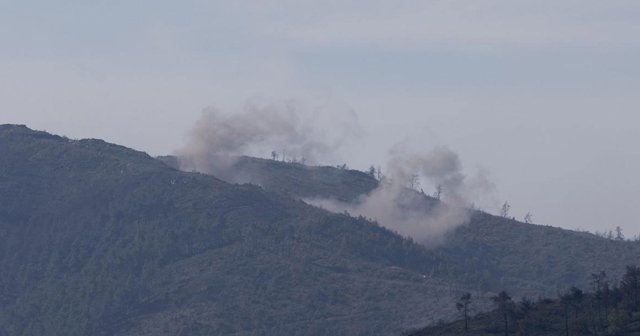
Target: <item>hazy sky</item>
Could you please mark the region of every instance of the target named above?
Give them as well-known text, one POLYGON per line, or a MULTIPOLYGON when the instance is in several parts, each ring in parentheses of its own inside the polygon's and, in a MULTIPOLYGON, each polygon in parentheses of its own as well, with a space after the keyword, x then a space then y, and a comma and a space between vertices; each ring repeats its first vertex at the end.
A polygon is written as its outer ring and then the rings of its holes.
POLYGON ((400 142, 416 150, 445 145, 458 152, 469 173, 481 167, 490 173, 498 189, 486 209, 494 212, 502 201, 509 200, 518 219, 531 210, 537 223, 602 231, 620 225, 628 236, 639 233, 640 174, 640 0, 583 0, 313 1, 194 1, 127 0, 60 1, 0 0, 0 123, 19 123, 75 138, 97 137, 156 154, 171 153, 185 142, 185 135, 206 107, 213 106, 235 112, 249 100, 276 101, 293 99, 329 115, 353 111, 361 123, 362 134, 327 164, 345 161, 356 168, 385 163, 389 148, 400 142))

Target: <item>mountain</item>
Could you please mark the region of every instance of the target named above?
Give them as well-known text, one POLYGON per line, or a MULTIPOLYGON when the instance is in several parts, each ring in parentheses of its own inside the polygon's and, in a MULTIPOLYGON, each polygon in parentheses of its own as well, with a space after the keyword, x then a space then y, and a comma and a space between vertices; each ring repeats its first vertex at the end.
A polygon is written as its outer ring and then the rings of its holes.
MULTIPOLYGON (((354 201, 377 186, 377 181, 363 172, 329 167, 315 167, 245 157, 238 161, 236 169, 245 169, 256 185, 228 183, 209 175, 179 171, 169 158, 155 159, 147 154, 95 139, 73 140, 15 125, 1 125, 0 134, 0 335, 391 335, 456 317, 454 302, 462 291, 471 291, 480 299, 503 289, 516 296, 555 294, 559 288, 587 283, 590 271, 606 270, 614 279, 627 264, 635 263, 640 255, 640 243, 602 239, 591 234, 528 224, 475 211, 469 223, 449 233, 441 246, 429 249, 363 218, 331 213, 304 203, 301 198, 318 197, 354 201)), ((477 312, 489 309, 487 300, 476 299, 477 312)), ((426 208, 436 200, 426 196, 421 199, 426 208)))
POLYGON ((0 319, 1 335, 210 335, 215 334, 258 335, 390 335, 431 322, 433 317, 454 316, 448 303, 453 299, 448 278, 430 275, 438 261, 429 250, 364 219, 333 214, 285 196, 255 186, 231 184, 203 174, 181 172, 143 153, 94 139, 72 140, 12 124, 0 126, 0 319))
MULTIPOLYGON (((626 265, 636 264, 640 257, 640 242, 622 241, 607 239, 585 232, 579 232, 548 226, 523 223, 509 218, 494 216, 484 212, 476 211, 467 225, 460 226, 446 235, 443 244, 429 250, 437 262, 431 273, 440 277, 445 275, 456 280, 456 284, 474 288, 478 292, 495 292, 506 289, 517 295, 552 295, 573 285, 586 286, 591 272, 606 271, 614 278, 620 277, 626 265)), ((317 167, 249 157, 239 157, 233 167, 236 174, 248 182, 262 186, 267 190, 293 198, 329 198, 344 201, 357 202, 359 196, 367 194, 377 187, 378 183, 373 176, 359 171, 329 167, 317 167)), ((424 208, 431 208, 437 200, 414 192, 424 208)), ((179 158, 167 156, 160 159, 175 168, 179 167, 179 158)), ((616 223, 602 223, 612 227, 616 223)))

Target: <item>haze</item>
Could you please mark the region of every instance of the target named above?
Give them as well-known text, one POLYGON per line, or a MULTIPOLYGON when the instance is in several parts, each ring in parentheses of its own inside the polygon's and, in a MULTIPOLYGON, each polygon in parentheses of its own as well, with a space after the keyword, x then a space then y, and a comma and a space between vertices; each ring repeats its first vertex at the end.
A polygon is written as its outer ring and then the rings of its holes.
POLYGON ((512 215, 520 219, 530 210, 536 223, 601 231, 621 226, 628 237, 638 234, 636 212, 640 190, 640 139, 638 109, 640 105, 640 3, 636 1, 557 0, 551 1, 407 1, 401 2, 365 1, 136 1, 0 1, 0 123, 18 123, 75 138, 101 138, 158 155, 172 153, 186 143, 186 136, 205 108, 214 107, 234 114, 249 102, 293 101, 326 117, 322 128, 330 138, 334 128, 345 129, 330 123, 335 115, 359 123, 358 135, 320 163, 345 163, 359 170, 388 161, 390 150, 399 144, 413 151, 445 146, 458 153, 466 169, 489 171, 497 193, 484 209, 496 213, 504 199, 512 204, 512 215))

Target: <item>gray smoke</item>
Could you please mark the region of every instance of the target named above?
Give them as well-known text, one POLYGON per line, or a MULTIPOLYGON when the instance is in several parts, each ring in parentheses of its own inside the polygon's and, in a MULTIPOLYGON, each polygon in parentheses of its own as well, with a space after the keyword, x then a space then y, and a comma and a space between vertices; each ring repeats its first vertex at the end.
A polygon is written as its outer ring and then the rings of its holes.
POLYGON ((442 195, 456 203, 463 202, 465 197, 465 176, 462 172, 462 166, 458 155, 454 152, 446 147, 438 147, 425 154, 405 154, 396 149, 391 151, 391 159, 388 165, 388 169, 396 184, 405 184, 410 187, 412 179, 421 177, 426 179, 431 185, 442 190, 442 195))
MULTIPOLYGON (((206 109, 190 133, 187 145, 176 153, 179 158, 181 169, 212 174, 227 181, 259 183, 259 176, 240 176, 234 165, 240 155, 268 156, 275 150, 281 160, 285 154, 290 159, 306 159, 307 163, 323 162, 332 159, 339 148, 360 134, 354 112, 341 110, 339 115, 328 113, 323 107, 310 110, 293 101, 267 104, 247 103, 242 110, 230 114, 214 108, 206 109)), ((438 243, 446 232, 468 221, 471 213, 471 202, 490 193, 494 187, 482 170, 472 177, 465 176, 458 154, 445 147, 438 147, 426 153, 408 153, 397 146, 391 150, 386 170, 386 177, 382 178, 377 188, 354 203, 344 203, 328 199, 309 199, 308 203, 336 212, 347 211, 354 215, 361 215, 374 220, 388 228, 422 243, 433 244, 438 243), (428 195, 423 192, 423 187, 431 191, 428 195)))
POLYGON ((359 134, 356 115, 350 110, 341 110, 339 115, 333 115, 322 106, 308 110, 294 100, 276 103, 262 104, 247 102, 241 111, 230 113, 214 108, 206 109, 189 134, 187 145, 176 153, 180 160, 180 169, 208 173, 233 182, 242 182, 242 178, 234 175, 233 165, 240 155, 247 155, 265 157, 275 151, 279 159, 305 161, 310 164, 334 157, 339 147, 359 134), (325 123, 329 115, 331 126, 325 123))
POLYGON ((380 180, 380 186, 354 204, 345 203, 327 199, 311 199, 306 201, 334 212, 348 212, 353 215, 359 215, 373 219, 383 226, 426 245, 435 245, 441 241, 445 233, 469 221, 472 210, 471 202, 476 197, 491 193, 493 185, 482 171, 470 178, 463 174, 461 162, 457 154, 446 147, 438 147, 425 154, 404 154, 396 150, 392 151, 391 158, 388 167, 389 176, 380 180), (420 178, 438 195, 427 196, 418 185, 416 180, 420 178))

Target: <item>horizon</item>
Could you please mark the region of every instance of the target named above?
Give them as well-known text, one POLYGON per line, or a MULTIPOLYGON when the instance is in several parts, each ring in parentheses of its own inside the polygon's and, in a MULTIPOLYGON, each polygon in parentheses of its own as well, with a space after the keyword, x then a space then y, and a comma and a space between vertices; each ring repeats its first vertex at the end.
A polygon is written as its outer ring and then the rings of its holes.
MULTIPOLYGON (((608 230, 598 231, 592 231, 579 228, 574 229, 570 228, 564 228, 560 226, 554 226, 547 223, 533 222, 529 222, 524 218, 517 218, 510 214, 505 217, 499 213, 480 208, 476 208, 475 202, 472 202, 470 209, 480 211, 496 217, 503 217, 525 224, 548 226, 576 232, 586 232, 604 238, 612 239, 616 238, 618 226, 608 230)), ((296 157, 286 157, 280 156, 277 158, 273 158, 241 154, 237 154, 236 158, 243 157, 268 161, 272 161, 285 164, 295 164, 310 167, 325 167, 337 169, 346 169, 340 165, 324 164, 320 162, 310 164, 296 160, 296 157)), ((140 150, 121 144, 107 141, 103 139, 90 137, 86 138, 70 138, 63 134, 57 134, 44 130, 34 129, 25 124, 0 124, 0 127, 6 126, 23 127, 34 132, 41 132, 75 141, 90 140, 101 140, 113 145, 122 146, 135 151, 140 150)), ((309 205, 316 206, 335 213, 342 213, 348 210, 326 209, 327 204, 304 201, 309 205)), ((142 150, 141 152, 148 155, 154 159, 158 159, 163 156, 179 158, 179 154, 153 155, 142 150)), ((417 189, 410 186, 405 188, 421 193, 430 198, 438 198, 435 196, 424 192, 418 185, 417 189)), ((357 171, 364 174, 368 174, 365 169, 354 168, 349 166, 347 161, 345 164, 347 170, 357 171)), ((638 236, 624 236, 624 231, 621 232, 626 240, 639 240, 638 236)), ((200 172, 208 175, 217 176, 207 172, 200 172)), ((355 217, 360 214, 352 213, 351 216, 355 217)), ((229 183, 237 183, 239 182, 225 181, 229 183)), ((403 237, 411 237, 411 235, 403 235, 403 237)), ((434 236, 439 237, 440 233, 434 236)), ((443 203, 447 203, 446 199, 443 203)), ((186 172, 186 170, 180 169, 186 172)))
MULTIPOLYGON (((1 2, 0 105, 0 123, 15 123, 73 138, 98 138, 146 152, 153 156, 171 154, 187 145, 188 135, 205 110, 213 107, 233 116, 241 113, 248 103, 268 105, 294 100, 303 112, 320 115, 315 139, 335 139, 347 131, 356 135, 319 160, 328 165, 343 164, 364 171, 370 164, 385 166, 399 146, 405 152, 422 152, 444 146, 458 153, 466 176, 484 171, 495 185, 495 193, 484 203, 487 210, 495 214, 504 200, 512 204, 512 214, 520 220, 530 210, 534 222, 566 228, 603 232, 620 226, 628 239, 640 233, 634 210, 638 205, 640 160, 638 117, 640 73, 636 60, 640 54, 640 3, 631 1, 612 2, 563 0, 531 3, 494 0, 482 2, 465 0, 450 2, 409 1, 400 5, 374 2, 365 7, 358 1, 320 3, 283 1, 278 3, 222 2, 214 4, 191 1, 179 3, 143 1, 134 5, 124 2, 1 2)), ((269 150, 251 147, 248 154, 269 157, 269 150)))

